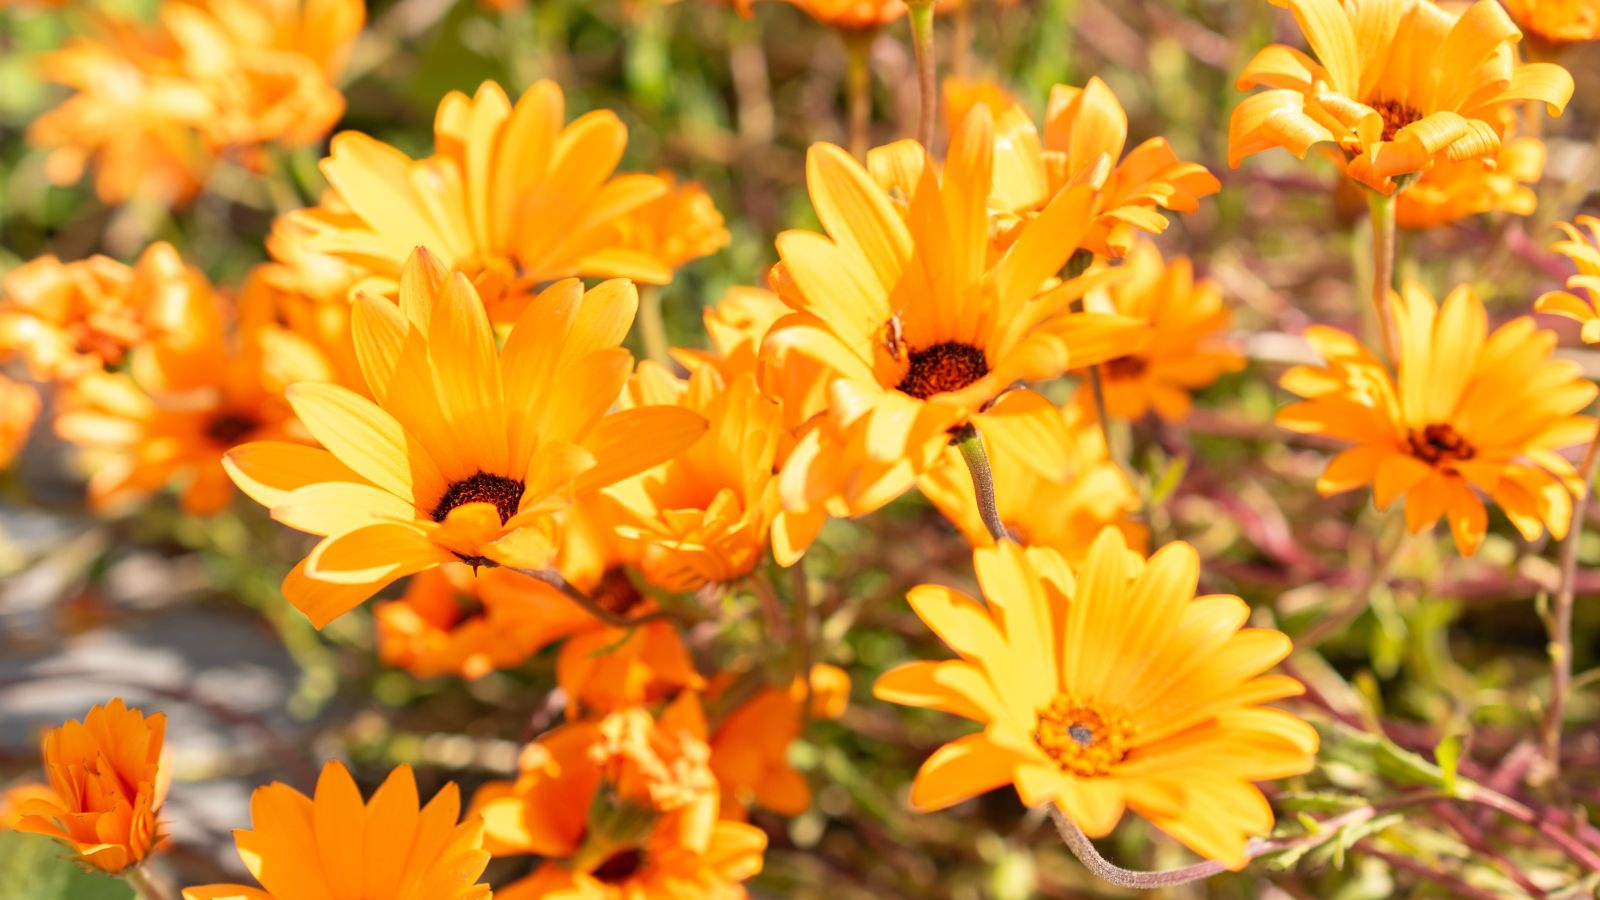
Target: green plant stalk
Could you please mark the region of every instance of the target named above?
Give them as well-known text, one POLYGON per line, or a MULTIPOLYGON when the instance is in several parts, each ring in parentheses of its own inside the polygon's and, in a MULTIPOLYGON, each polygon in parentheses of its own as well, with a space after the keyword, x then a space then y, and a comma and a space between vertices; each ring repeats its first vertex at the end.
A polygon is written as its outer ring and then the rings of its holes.
POLYGON ((1385 357, 1393 366, 1399 362, 1394 322, 1390 312, 1389 296, 1394 280, 1396 249, 1396 225, 1395 208, 1400 187, 1388 197, 1369 189, 1368 196, 1372 235, 1373 268, 1371 291, 1371 302, 1381 336, 1385 357))
POLYGON ((649 285, 639 285, 639 300, 638 323, 642 348, 647 358, 672 370, 673 366, 670 355, 659 286, 649 285))
POLYGON ((1580 471, 1583 479, 1583 493, 1573 501, 1572 517, 1560 551, 1560 583, 1551 612, 1549 652, 1552 664, 1550 703, 1543 722, 1541 733, 1544 759, 1552 776, 1559 774, 1561 733, 1566 704, 1572 688, 1572 625, 1579 546, 1593 483, 1600 465, 1600 427, 1586 449, 1580 471))
POLYGON ((849 149, 853 156, 865 163, 870 145, 871 107, 871 87, 870 51, 877 30, 840 30, 840 35, 847 50, 847 87, 849 149))
POLYGON ((933 0, 913 0, 908 4, 920 99, 917 140, 925 149, 932 150, 937 107, 938 83, 936 67, 933 0))
POLYGON ((967 424, 960 427, 952 436, 952 443, 959 449, 971 475, 976 501, 982 520, 991 536, 997 542, 1008 539, 1009 535, 998 512, 992 472, 986 450, 981 435, 973 425, 967 424))
POLYGON ((141 900, 176 900, 171 889, 144 869, 143 865, 137 865, 125 869, 121 874, 124 879, 133 889, 137 897, 141 900))

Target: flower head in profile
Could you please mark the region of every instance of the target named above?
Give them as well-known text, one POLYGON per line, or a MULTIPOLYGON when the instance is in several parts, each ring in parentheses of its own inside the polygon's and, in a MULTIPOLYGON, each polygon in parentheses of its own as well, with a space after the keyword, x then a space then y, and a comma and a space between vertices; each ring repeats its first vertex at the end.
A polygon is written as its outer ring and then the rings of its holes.
POLYGON ((1313 55, 1280 44, 1259 51, 1238 79, 1238 89, 1269 88, 1245 99, 1232 113, 1229 138, 1229 164, 1278 146, 1303 157, 1311 147, 1326 143, 1336 148, 1347 176, 1384 194, 1392 194, 1399 178, 1415 175, 1442 163, 1496 157, 1507 123, 1506 106, 1522 101, 1543 101, 1552 115, 1560 114, 1573 91, 1573 80, 1565 70, 1551 63, 1519 64, 1514 48, 1522 35, 1498 1, 1478 0, 1458 13, 1425 0, 1273 0, 1293 11, 1313 55))
POLYGON ((995 105, 1005 94, 993 91, 968 98, 991 107, 995 119, 996 161, 991 200, 1000 213, 998 237, 1003 247, 1016 238, 1020 226, 1038 214, 1054 197, 1071 186, 1086 185, 1094 190, 1091 207, 1092 223, 1080 242, 1083 249, 1102 256, 1121 259, 1141 233, 1161 234, 1170 224, 1163 211, 1194 212, 1200 198, 1219 192, 1221 184, 1202 164, 1182 161, 1163 137, 1152 137, 1127 151, 1128 117, 1120 102, 1105 83, 1095 76, 1083 88, 1057 84, 1051 91, 1041 133, 1023 109, 1013 102, 995 105))
POLYGON ((1600 40, 1600 4, 1590 0, 1503 0, 1511 16, 1523 30, 1545 41, 1557 44, 1600 40))
POLYGON ((704 419, 684 409, 645 407, 607 414, 632 370, 632 357, 620 345, 638 304, 632 285, 614 280, 587 292, 574 280, 549 287, 516 321, 501 348, 472 284, 419 249, 402 276, 399 305, 366 294, 357 299, 352 319, 356 350, 373 400, 331 383, 291 385, 287 400, 321 449, 276 442, 247 443, 228 454, 229 473, 247 494, 269 508, 280 523, 324 538, 288 576, 285 595, 320 628, 398 578, 453 561, 540 569, 554 557, 559 526, 552 515, 578 497, 657 464, 692 443, 705 429, 704 419))
POLYGON ((618 246, 625 252, 636 252, 653 259, 667 270, 675 270, 697 259, 711 255, 725 247, 731 239, 723 217, 702 185, 691 181, 679 185, 670 172, 662 171, 657 175, 667 186, 666 192, 631 211, 618 222, 618 246))
POLYGON ((152 336, 130 351, 124 371, 92 371, 76 379, 64 391, 55 425, 58 435, 80 448, 93 469, 87 486, 91 508, 105 510, 142 499, 170 485, 178 488, 185 512, 206 516, 222 510, 235 496, 223 464, 223 455, 237 444, 253 440, 300 441, 304 437, 281 393, 291 381, 328 379, 328 367, 316 350, 291 336, 265 333, 261 312, 246 297, 231 305, 197 271, 185 265, 167 245, 152 260, 147 257, 135 274, 137 290, 149 293, 144 322, 152 336))
POLYGON ((165 793, 167 774, 160 766, 166 720, 162 713, 145 716, 140 710, 128 708, 120 698, 92 708, 81 723, 74 720, 47 732, 43 739, 43 761, 53 795, 24 800, 17 810, 16 830, 51 836, 75 850, 86 863, 113 875, 146 859, 159 844, 161 825, 158 814, 165 793))
POLYGON ((1525 539, 1534 540, 1547 528, 1556 539, 1567 533, 1573 498, 1585 489, 1571 463, 1556 452, 1589 441, 1596 426, 1594 419, 1579 414, 1598 393, 1576 362, 1551 359, 1557 336, 1523 316, 1490 331, 1483 304, 1468 286, 1457 287, 1440 306, 1419 286, 1411 283, 1393 299, 1400 346, 1397 378, 1350 334, 1317 325, 1304 334, 1324 364, 1295 367, 1283 375, 1282 386, 1304 399, 1279 411, 1277 423, 1290 431, 1319 434, 1355 444, 1331 460, 1316 484, 1325 496, 1371 484, 1379 509, 1404 497, 1406 524, 1416 534, 1446 517, 1460 552, 1474 554, 1488 526, 1484 497, 1500 507, 1525 539))
POLYGON ((1192 262, 1185 256, 1165 261, 1153 243, 1143 240, 1135 247, 1122 267, 1124 278, 1086 299, 1086 308, 1117 313, 1149 324, 1151 340, 1137 351, 1106 361, 1100 368, 1107 412, 1114 417, 1137 419, 1152 411, 1166 421, 1183 421, 1192 407, 1191 393, 1215 382, 1222 374, 1243 369, 1244 359, 1222 336, 1232 317, 1217 286, 1211 280, 1195 280, 1192 262))
MULTIPOLYGON (((845 31, 872 31, 897 20, 906 13, 907 7, 903 0, 787 0, 817 22, 845 31)), ((742 13, 747 13, 748 5, 738 5, 742 13)), ((735 0, 735 4, 744 4, 747 0, 735 0)))
MULTIPOLYGON (((843 715, 849 701, 851 682, 848 673, 832 665, 816 664, 806 678, 797 677, 788 685, 767 685, 726 713, 719 721, 710 739, 710 766, 720 785, 723 819, 743 819, 749 806, 755 805, 785 816, 798 816, 811 806, 811 788, 805 777, 788 762, 791 744, 800 737, 806 721, 836 719, 843 715)), ((708 691, 708 703, 716 704, 735 679, 726 673, 708 691)))
POLYGON ((7 468, 17 457, 28 439, 41 410, 42 401, 38 390, 33 386, 0 375, 0 470, 7 468))
POLYGON ((495 896, 529 899, 555 895, 590 900, 623 900, 635 897, 702 897, 732 900, 746 896, 740 883, 760 872, 767 838, 762 830, 741 822, 718 819, 718 785, 708 766, 707 726, 696 695, 686 692, 654 718, 639 708, 561 726, 524 749, 515 781, 485 784, 473 802, 485 822, 489 848, 496 855, 535 854, 546 859, 531 876, 497 891, 495 896))
POLYGON ((451 269, 465 273, 498 324, 513 321, 543 283, 570 277, 621 277, 652 285, 670 282, 673 270, 657 255, 661 247, 626 247, 624 221, 629 214, 669 193, 668 181, 653 175, 615 173, 628 138, 626 128, 614 112, 598 109, 565 124, 563 91, 552 81, 539 81, 513 105, 500 86, 486 81, 472 98, 452 92, 440 104, 434 124, 435 154, 418 161, 358 131, 336 134, 321 168, 331 187, 318 208, 287 213, 276 226, 273 250, 285 264, 328 256, 343 262, 361 290, 393 296, 403 265, 416 247, 425 247, 451 269))
POLYGON ((261 888, 232 884, 216 884, 184 889, 184 900, 306 900, 313 897, 346 900, 488 900, 491 887, 478 882, 491 857, 483 847, 483 823, 473 819, 457 824, 461 801, 456 785, 450 782, 425 805, 421 805, 415 778, 409 765, 396 767, 366 803, 345 765, 332 760, 324 765, 312 798, 280 782, 256 789, 251 798, 251 829, 234 831, 240 857, 261 888))
POLYGON ((1557 223, 1566 238, 1554 244, 1552 250, 1572 261, 1578 271, 1567 279, 1567 289, 1547 292, 1536 300, 1535 309, 1541 312, 1573 319, 1582 323, 1582 340, 1586 343, 1600 343, 1600 217, 1580 216, 1572 223, 1557 223), (1579 291, 1586 293, 1588 297, 1580 296, 1579 291))
POLYGON ((818 384, 793 386, 799 395, 782 396, 786 409, 812 421, 785 462, 779 484, 785 508, 861 515, 895 498, 940 457, 954 430, 970 425, 1018 440, 1030 429, 1003 422, 986 408, 1017 383, 1053 378, 1071 367, 1124 355, 1146 338, 1142 324, 1122 317, 1069 310, 1100 275, 1061 282, 1055 278, 1090 228, 1095 191, 1083 184, 1060 191, 1018 234, 1003 254, 991 255, 988 201, 995 175, 994 138, 988 109, 979 106, 956 135, 941 175, 916 145, 905 142, 875 151, 879 182, 837 146, 817 143, 808 154, 807 183, 825 234, 793 230, 779 235, 775 286, 794 313, 774 325, 763 343, 768 365, 780 370, 796 359, 808 359, 824 370, 818 384), (886 188, 885 172, 897 175, 886 188))
POLYGON ((1424 172, 1399 195, 1395 210, 1397 226, 1417 231, 1447 225, 1479 214, 1499 212, 1522 216, 1530 215, 1536 210, 1538 198, 1532 187, 1543 175, 1547 151, 1543 142, 1532 136, 1505 139, 1495 157, 1451 162, 1441 162, 1424 172))
POLYGON ((133 268, 101 255, 65 264, 53 256, 40 257, 15 268, 0 279, 0 359, 19 355, 35 378, 42 381, 70 381, 83 374, 120 365, 127 351, 148 336, 147 311, 154 298, 194 277, 169 244, 157 243, 146 250, 133 268))
POLYGON ((1247 840, 1272 830, 1273 812, 1255 782, 1306 773, 1312 766, 1319 739, 1311 726, 1288 713, 1262 705, 1303 691, 1293 678, 1265 673, 1293 649, 1284 633, 1243 627, 1250 610, 1237 596, 1195 596, 1200 563, 1193 548, 1181 542, 1167 545, 1147 560, 1128 550, 1119 531, 1107 529, 1096 538, 1075 578, 1057 552, 1007 543, 974 552, 978 579, 988 606, 948 588, 923 584, 908 595, 914 612, 959 655, 952 661, 907 663, 881 676, 873 690, 880 699, 953 713, 984 725, 985 729, 942 746, 922 765, 911 790, 911 803, 920 810, 940 809, 1009 783, 1029 807, 1052 802, 1090 836, 1106 836, 1129 808, 1203 856, 1239 869, 1246 863, 1247 840))
MULTIPOLYGON (((1040 420, 1052 417, 1060 424, 1049 441, 1027 446, 1031 459, 1014 442, 998 441, 987 449, 990 458, 998 512, 1011 537, 1025 545, 1051 548, 1076 565, 1096 535, 1106 526, 1118 527, 1135 544, 1143 547, 1145 531, 1133 518, 1140 508, 1140 496, 1120 467, 1109 457, 1102 433, 1083 403, 1069 402, 1058 410, 1038 394, 1017 392, 1003 397, 994 410, 1024 415, 1024 407, 1033 407, 1040 420)), ((974 497, 971 474, 958 448, 947 448, 944 461, 919 478, 918 487, 976 548, 994 545, 974 497)))

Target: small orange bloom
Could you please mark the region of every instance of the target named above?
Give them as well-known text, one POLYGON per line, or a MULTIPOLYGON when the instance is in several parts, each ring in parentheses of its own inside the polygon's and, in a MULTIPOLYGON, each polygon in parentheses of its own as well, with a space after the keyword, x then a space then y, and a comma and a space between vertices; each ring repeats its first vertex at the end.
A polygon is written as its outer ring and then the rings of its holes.
POLYGON ((1223 302, 1219 287, 1207 279, 1195 280, 1191 260, 1181 256, 1165 262, 1152 242, 1140 241, 1121 268, 1125 278, 1086 298, 1086 309, 1118 314, 1149 324, 1152 339, 1140 349, 1104 362, 1100 368, 1108 415, 1135 420, 1152 411, 1166 421, 1183 421, 1191 411, 1191 392, 1212 384, 1223 374, 1244 368, 1244 356, 1228 345, 1221 332, 1227 328, 1232 314, 1223 302))
MULTIPOLYGON (((787 0, 819 23, 844 30, 871 31, 893 22, 906 14, 908 8, 903 0, 787 0)), ((748 7, 741 7, 742 13, 748 7)))
MULTIPOLYGON (((742 820, 748 807, 754 804, 785 816, 800 815, 811 805, 811 789, 805 777, 788 763, 789 746, 800 737, 804 719, 837 719, 849 704, 850 676, 838 667, 821 664, 813 666, 808 679, 796 678, 787 688, 768 685, 724 715, 711 737, 711 768, 721 786, 722 818, 742 820)), ((732 675, 722 677, 707 697, 712 704, 733 681, 732 675)))
POLYGON ((170 245, 158 242, 145 251, 133 269, 103 255, 65 264, 52 255, 35 259, 9 272, 0 282, 0 358, 19 355, 28 365, 33 376, 40 381, 70 381, 83 374, 119 365, 128 350, 147 336, 147 311, 154 299, 174 284, 181 285, 193 276, 170 245))
POLYGON ((696 182, 677 184, 673 175, 664 169, 657 175, 667 186, 667 191, 657 198, 635 208, 618 222, 619 237, 618 246, 627 251, 638 252, 654 259, 665 269, 675 270, 695 260, 715 253, 727 245, 731 239, 721 214, 704 188, 696 182))
POLYGON ((403 765, 394 769, 366 803, 344 764, 334 761, 325 764, 311 798, 280 782, 256 789, 251 800, 252 829, 234 831, 240 857, 261 888, 235 884, 217 884, 184 889, 184 900, 308 900, 312 898, 359 898, 363 900, 489 900, 491 888, 478 882, 491 857, 483 847, 483 823, 471 818, 457 825, 460 801, 457 785, 449 783, 422 807, 411 767, 403 765))
POLYGON ((43 740, 44 763, 54 798, 35 798, 22 803, 17 830, 50 836, 72 847, 89 864, 113 875, 144 860, 161 840, 158 812, 165 794, 166 776, 160 766, 166 719, 159 713, 146 717, 140 710, 127 708, 121 699, 112 699, 107 705, 92 708, 81 723, 72 720, 46 733, 43 740))
POLYGON ((1531 186, 1543 176, 1546 154, 1544 143, 1535 137, 1507 139, 1494 159, 1475 159, 1456 162, 1441 162, 1424 172, 1400 194, 1396 207, 1396 224, 1402 228, 1417 230, 1450 224, 1482 213, 1501 212, 1523 216, 1531 215, 1536 210, 1538 198, 1531 186))
POLYGON ((16 829, 23 816, 22 807, 32 801, 44 801, 59 807, 61 803, 53 789, 42 783, 31 783, 25 782, 0 791, 0 832, 16 829))
POLYGON ((1546 41, 1554 43, 1582 42, 1600 40, 1600 3, 1595 0, 1503 0, 1512 18, 1526 31, 1546 41))
POLYGON ((41 400, 38 390, 31 385, 15 381, 0 373, 0 469, 6 468, 16 459, 26 442, 41 410, 41 400))
POLYGON ((1535 307, 1538 311, 1573 319, 1582 323, 1582 340, 1586 343, 1600 343, 1600 217, 1580 216, 1572 223, 1557 223, 1567 238, 1553 245, 1552 249, 1571 260, 1577 269, 1577 273, 1569 277, 1566 286, 1569 290, 1547 292, 1536 300, 1535 307), (1587 300, 1576 293, 1581 290, 1587 293, 1587 300))

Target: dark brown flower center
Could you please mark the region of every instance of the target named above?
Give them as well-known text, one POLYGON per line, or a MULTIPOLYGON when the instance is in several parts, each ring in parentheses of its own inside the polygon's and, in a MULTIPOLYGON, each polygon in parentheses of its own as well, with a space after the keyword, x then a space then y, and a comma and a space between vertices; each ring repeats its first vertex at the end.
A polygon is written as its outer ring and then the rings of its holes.
POLYGON ((524 489, 523 483, 509 478, 479 471, 465 479, 450 484, 431 513, 432 520, 442 523, 453 509, 469 503, 490 503, 497 509, 502 525, 517 512, 524 489))
POLYGON ((900 391, 919 399, 925 399, 939 393, 959 390, 982 378, 989 371, 983 351, 968 344, 954 341, 946 341, 910 353, 908 370, 897 387, 900 391))
POLYGON ((1136 379, 1142 376, 1146 370, 1148 365, 1147 360, 1138 356, 1129 355, 1112 359, 1104 364, 1104 370, 1107 377, 1113 379, 1136 379))
POLYGON ((645 598, 622 567, 618 566, 607 569, 594 591, 592 598, 599 607, 614 615, 625 615, 642 602, 645 598))
POLYGON ((1447 460, 1471 460, 1475 455, 1475 449, 1448 424, 1439 423, 1428 425, 1420 430, 1413 429, 1408 432, 1407 439, 1411 455, 1431 465, 1447 460))
POLYGON ((643 867, 644 855, 639 848, 629 848, 620 851, 609 857, 590 873, 593 878, 607 884, 618 884, 624 882, 633 876, 643 867))
POLYGON ((206 424, 205 433, 208 439, 221 446, 230 448, 259 427, 260 422, 253 417, 235 412, 225 412, 217 415, 206 424))
POLYGON ((1420 120, 1423 116, 1417 109, 1400 101, 1388 100, 1378 100, 1369 105, 1382 116, 1384 126, 1381 141, 1393 141, 1399 130, 1420 120))

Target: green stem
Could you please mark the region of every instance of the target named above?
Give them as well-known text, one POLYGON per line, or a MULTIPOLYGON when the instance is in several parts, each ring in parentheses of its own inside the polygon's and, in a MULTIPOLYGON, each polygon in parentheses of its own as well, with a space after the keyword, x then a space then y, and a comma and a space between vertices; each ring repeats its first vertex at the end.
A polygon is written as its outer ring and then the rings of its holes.
POLYGON ((670 354, 662 306, 660 287, 652 285, 640 285, 638 321, 642 346, 646 357, 670 369, 673 365, 670 354))
POLYGON ((1585 452, 1581 469, 1583 484, 1582 493, 1574 499, 1571 520, 1560 551, 1560 584, 1551 614, 1549 651, 1552 662, 1552 676, 1550 702, 1542 727, 1542 741, 1545 760, 1552 776, 1559 774, 1562 721, 1572 684, 1572 624, 1579 545, 1587 511, 1590 490, 1600 465, 1600 427, 1585 452))
POLYGON ((144 869, 143 865, 136 865, 126 869, 120 874, 134 890, 136 896, 142 900, 176 900, 172 890, 163 882, 144 869))
POLYGON ((850 152, 859 160, 865 163, 870 143, 871 107, 871 87, 870 52, 877 30, 840 30, 847 52, 848 136, 850 152))
POLYGON ((982 520, 995 542, 1010 538, 998 511, 991 467, 981 435, 973 425, 967 423, 954 433, 951 441, 960 451, 971 475, 975 497, 982 520))
POLYGON ((933 145, 937 106, 938 85, 936 68, 933 0, 912 0, 908 5, 919 88, 920 101, 917 140, 926 149, 930 151, 933 145))
POLYGON ((1368 193, 1373 245, 1373 276, 1371 288, 1371 302, 1381 336, 1386 359, 1393 365, 1399 362, 1393 320, 1389 311, 1389 295, 1394 282, 1396 233, 1395 216, 1396 201, 1400 188, 1388 197, 1370 189, 1368 193))

